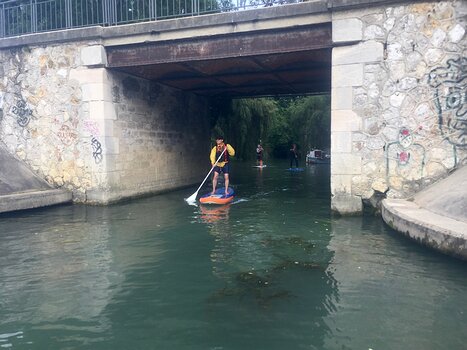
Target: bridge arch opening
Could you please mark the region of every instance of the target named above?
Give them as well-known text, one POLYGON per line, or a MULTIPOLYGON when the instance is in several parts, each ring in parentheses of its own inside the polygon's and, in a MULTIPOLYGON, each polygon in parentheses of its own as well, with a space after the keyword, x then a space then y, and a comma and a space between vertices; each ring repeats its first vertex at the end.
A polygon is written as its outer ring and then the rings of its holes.
MULTIPOLYGON (((269 30, 252 30, 243 32, 168 41, 148 42, 130 45, 117 45, 106 47, 108 68, 155 82, 209 100, 211 115, 211 132, 215 134, 216 130, 229 128, 224 119, 227 114, 241 119, 240 105, 249 110, 258 120, 249 121, 255 131, 265 131, 256 133, 247 148, 251 148, 260 140, 266 141, 268 136, 261 123, 282 113, 291 114, 286 110, 294 105, 297 113, 295 120, 286 120, 281 134, 275 136, 278 141, 268 150, 272 156, 286 157, 292 141, 300 146, 303 163, 309 151, 314 148, 324 149, 330 154, 330 101, 331 79, 331 23, 321 23, 269 30), (327 113, 327 117, 318 117, 314 121, 306 122, 306 114, 311 116, 312 112, 306 109, 320 109, 314 113, 327 113), (260 113, 270 113, 261 120, 260 113), (293 131, 286 133, 285 128, 293 131)), ((239 154, 240 158, 248 159, 249 155, 244 151, 239 154)), ((231 130, 229 134, 234 135, 239 131, 231 130)), ((274 132, 281 132, 280 127, 276 127, 274 132)))

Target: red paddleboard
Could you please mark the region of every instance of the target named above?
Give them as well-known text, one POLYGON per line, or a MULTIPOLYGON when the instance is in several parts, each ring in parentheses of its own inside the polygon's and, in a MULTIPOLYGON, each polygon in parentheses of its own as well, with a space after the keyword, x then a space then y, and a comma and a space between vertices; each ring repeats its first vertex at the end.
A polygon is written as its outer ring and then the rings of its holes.
POLYGON ((225 187, 222 187, 217 189, 214 194, 210 192, 200 197, 199 201, 204 204, 224 204, 232 202, 234 198, 234 191, 233 189, 229 187, 228 189, 228 193, 226 196, 225 191, 225 187))

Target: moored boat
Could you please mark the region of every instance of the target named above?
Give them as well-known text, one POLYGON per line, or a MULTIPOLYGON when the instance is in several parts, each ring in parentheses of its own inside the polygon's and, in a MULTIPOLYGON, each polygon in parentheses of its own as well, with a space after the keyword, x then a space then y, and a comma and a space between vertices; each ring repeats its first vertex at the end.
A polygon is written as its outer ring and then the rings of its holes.
POLYGON ((326 154, 321 150, 317 149, 313 149, 307 154, 306 158, 306 162, 309 164, 329 164, 330 162, 330 156, 326 154))

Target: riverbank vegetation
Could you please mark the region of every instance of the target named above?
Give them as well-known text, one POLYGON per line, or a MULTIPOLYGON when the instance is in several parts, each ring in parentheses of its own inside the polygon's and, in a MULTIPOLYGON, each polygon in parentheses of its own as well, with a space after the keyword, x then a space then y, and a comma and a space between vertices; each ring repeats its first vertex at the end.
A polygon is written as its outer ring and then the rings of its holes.
POLYGON ((292 143, 296 143, 303 158, 311 148, 330 149, 330 98, 327 94, 322 96, 310 96, 248 99, 236 99, 229 101, 219 101, 213 105, 213 110, 211 123, 213 140, 218 133, 224 135, 226 141, 234 146, 237 152, 237 158, 247 160, 255 157, 255 149, 258 143, 262 143, 267 156, 282 158, 287 156, 292 143))

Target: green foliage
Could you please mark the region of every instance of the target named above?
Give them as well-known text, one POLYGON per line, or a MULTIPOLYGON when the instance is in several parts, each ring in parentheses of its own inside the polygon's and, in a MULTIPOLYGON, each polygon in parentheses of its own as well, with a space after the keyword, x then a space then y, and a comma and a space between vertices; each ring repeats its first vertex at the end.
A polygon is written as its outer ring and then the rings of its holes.
POLYGON ((212 128, 213 138, 219 134, 224 135, 226 140, 236 148, 238 159, 252 159, 255 155, 255 147, 260 141, 268 154, 277 157, 286 157, 292 143, 296 143, 303 156, 309 149, 314 148, 328 149, 330 145, 330 96, 308 96, 304 97, 278 98, 241 99, 229 101, 219 101, 213 111, 212 128))
POLYGON ((330 100, 329 96, 309 96, 303 98, 294 100, 289 106, 287 110, 289 114, 289 124, 292 130, 292 137, 295 143, 305 152, 312 148, 318 148, 322 149, 329 148, 330 144, 330 100))
POLYGON ((240 99, 220 102, 223 107, 218 108, 219 116, 213 128, 213 138, 219 134, 223 134, 227 142, 231 143, 237 151, 237 157, 241 159, 249 159, 253 157, 257 144, 266 138, 272 118, 275 114, 277 109, 276 103, 271 99, 260 98, 262 99, 240 99))

